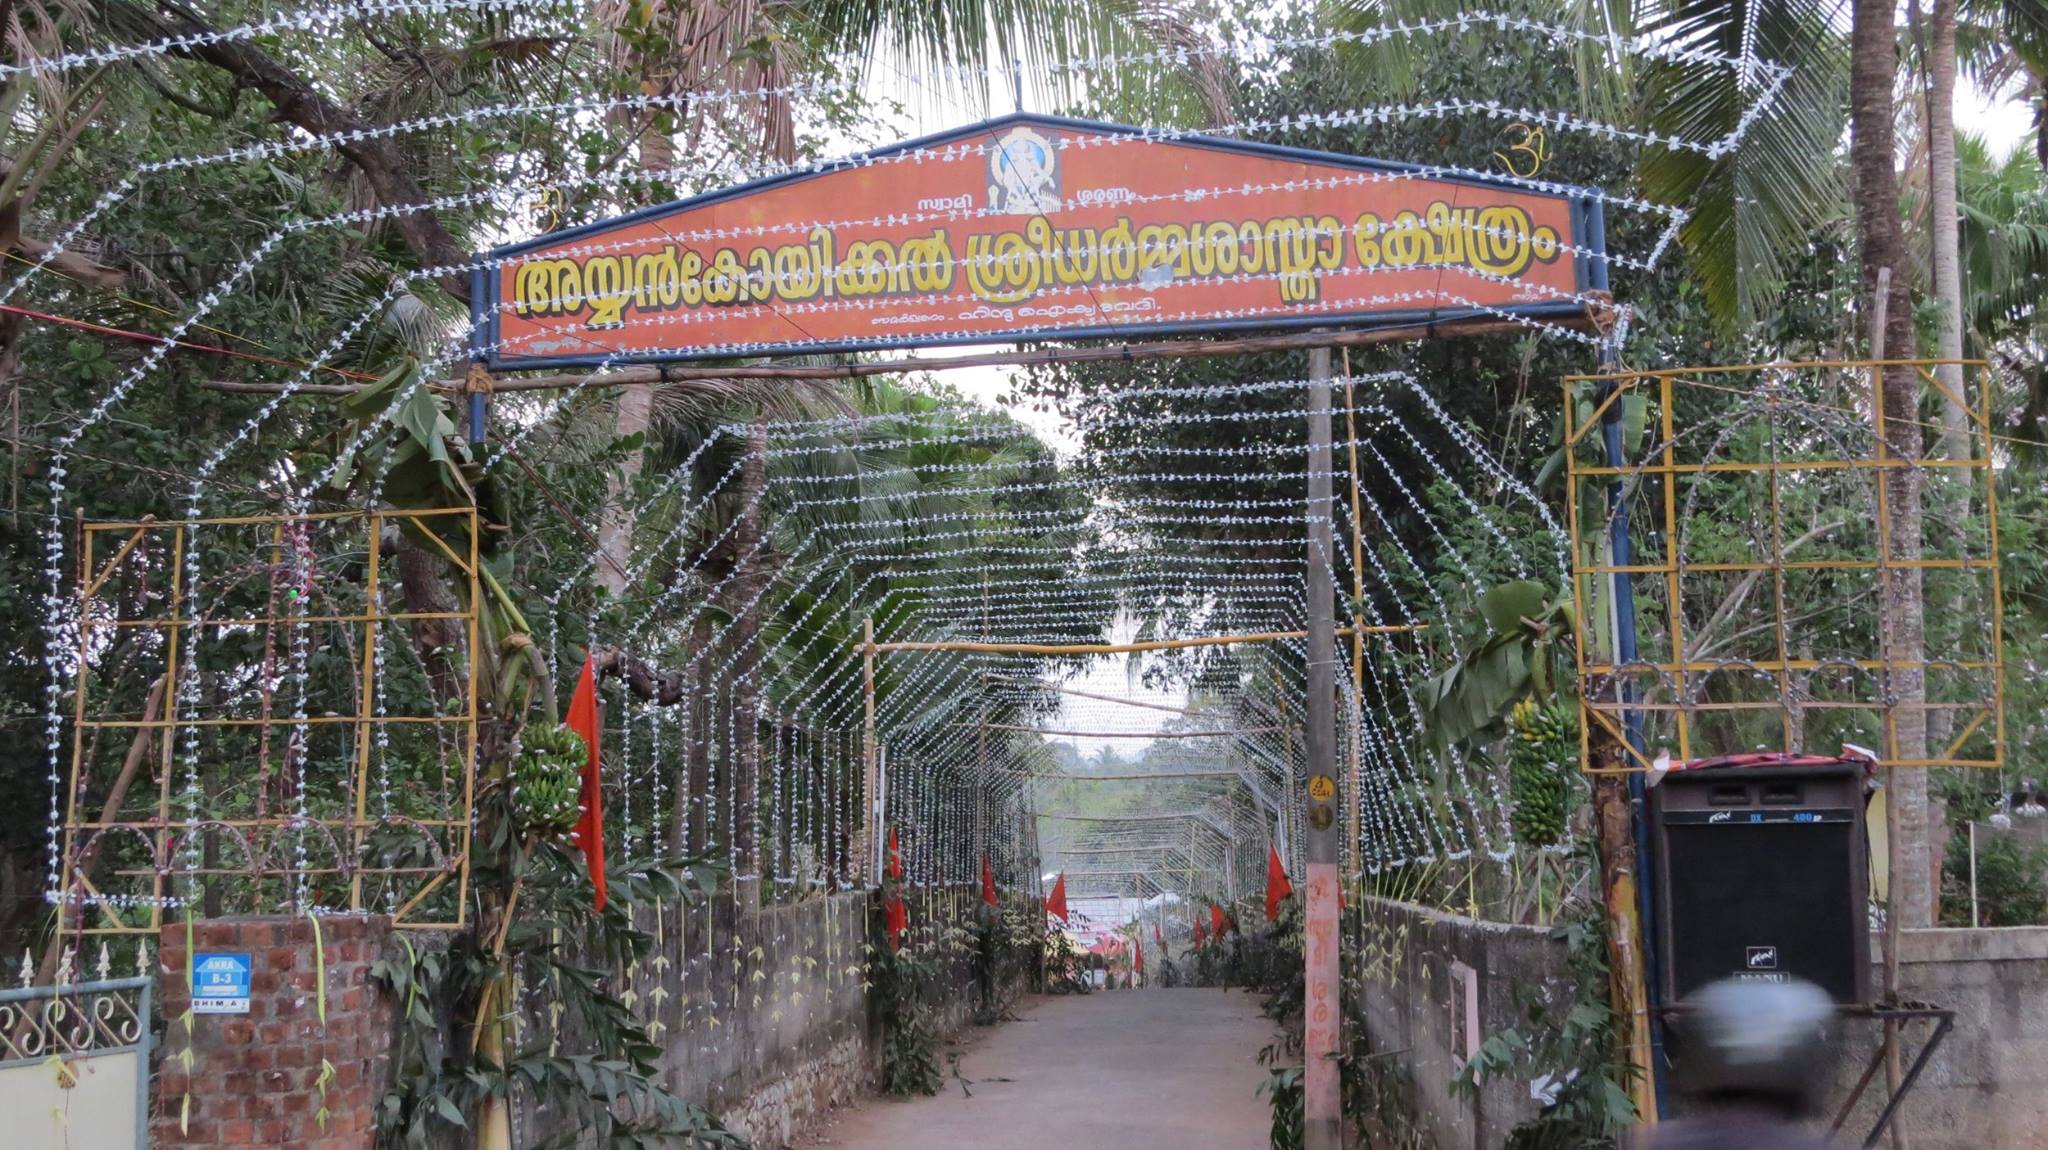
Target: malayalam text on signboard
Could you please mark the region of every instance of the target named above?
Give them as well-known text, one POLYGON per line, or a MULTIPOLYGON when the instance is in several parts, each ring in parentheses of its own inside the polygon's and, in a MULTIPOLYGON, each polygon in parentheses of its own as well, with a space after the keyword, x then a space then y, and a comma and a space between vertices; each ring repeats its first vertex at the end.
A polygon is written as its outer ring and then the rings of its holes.
POLYGON ((784 176, 494 251, 475 276, 476 354, 496 366, 614 363, 1041 338, 1450 319, 1477 315, 1578 313, 1601 246, 1597 214, 1586 198, 1326 154, 1197 138, 1159 139, 1117 126, 1018 115, 884 151, 821 171, 784 176))

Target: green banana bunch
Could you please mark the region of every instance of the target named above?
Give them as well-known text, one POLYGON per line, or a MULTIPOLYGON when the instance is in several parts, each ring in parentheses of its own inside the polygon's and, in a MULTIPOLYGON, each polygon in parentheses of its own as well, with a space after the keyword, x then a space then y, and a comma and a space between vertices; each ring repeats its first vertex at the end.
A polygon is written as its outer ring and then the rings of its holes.
POLYGON ((1565 836, 1568 814, 1568 767, 1577 739, 1576 710, 1559 703, 1540 705, 1533 699, 1525 699, 1515 705, 1510 715, 1510 771, 1511 825, 1518 842, 1537 849, 1558 844, 1565 836))
POLYGON ((526 829, 535 834, 560 834, 573 828, 582 810, 579 803, 582 771, 588 753, 582 736, 565 725, 528 727, 521 735, 521 749, 514 766, 514 800, 519 819, 526 829))

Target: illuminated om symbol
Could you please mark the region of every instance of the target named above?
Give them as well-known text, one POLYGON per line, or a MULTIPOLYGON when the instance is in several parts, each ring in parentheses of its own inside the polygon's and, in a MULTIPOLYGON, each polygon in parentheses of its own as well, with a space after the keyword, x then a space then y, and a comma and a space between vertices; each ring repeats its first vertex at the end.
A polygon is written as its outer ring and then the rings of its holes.
POLYGON ((1503 150, 1497 150, 1492 154, 1514 177, 1527 179, 1536 176, 1550 157, 1545 127, 1518 123, 1503 130, 1508 134, 1520 134, 1503 150))
POLYGON ((538 210, 545 214, 546 220, 542 230, 553 230, 559 223, 566 209, 566 197, 560 186, 549 186, 541 191, 536 206, 538 210))

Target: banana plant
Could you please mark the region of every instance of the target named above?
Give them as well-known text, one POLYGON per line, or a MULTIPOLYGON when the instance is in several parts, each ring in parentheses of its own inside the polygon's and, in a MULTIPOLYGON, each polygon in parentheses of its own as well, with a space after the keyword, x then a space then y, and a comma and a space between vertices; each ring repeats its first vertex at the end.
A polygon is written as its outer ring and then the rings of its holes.
POLYGON ((1417 695, 1424 717, 1423 745, 1440 751, 1500 727, 1513 703, 1527 696, 1550 696, 1561 680, 1570 683, 1563 663, 1570 658, 1569 640, 1573 632, 1573 609, 1569 596, 1558 596, 1548 585, 1534 581, 1517 581, 1493 587, 1481 597, 1480 609, 1488 631, 1451 666, 1425 680, 1417 695))
MULTIPOLYGON (((480 1150, 509 1148, 512 1098, 521 1088, 609 1145, 665 1144, 709 1148, 741 1145, 700 1107, 670 1093, 659 1081, 658 1046, 629 1003, 605 986, 607 971, 630 968, 654 943, 633 919, 634 904, 657 900, 697 901, 716 886, 717 874, 686 859, 620 860, 611 868, 606 906, 594 908, 582 857, 563 837, 577 812, 574 787, 583 742, 558 725, 551 680, 513 590, 509 555, 496 554, 510 506, 448 412, 446 397, 427 386, 418 359, 408 356, 348 402, 346 442, 356 445, 336 465, 334 486, 348 492, 362 475, 377 475, 373 496, 398 522, 402 548, 416 549, 431 561, 397 563, 409 603, 468 599, 473 584, 461 575, 476 555, 475 597, 481 637, 466 666, 450 668, 453 683, 466 675, 487 720, 479 731, 472 871, 479 909, 475 927, 453 943, 445 970, 430 980, 441 1014, 467 1018, 470 1051, 427 1056, 436 1043, 423 1034, 399 1052, 406 1071, 379 1105, 379 1132, 387 1143, 425 1146, 458 1130, 471 1131, 480 1150), (562 989, 575 1028, 600 1048, 598 1055, 563 1054, 547 1042, 519 1050, 508 1021, 517 965, 562 989), (478 510, 474 541, 468 516, 407 516, 403 513, 470 508, 478 510), (526 794, 511 785, 515 758, 526 794), (563 937, 582 940, 577 949, 561 946, 563 937)), ((410 984, 421 968, 380 963, 386 985, 410 984)))

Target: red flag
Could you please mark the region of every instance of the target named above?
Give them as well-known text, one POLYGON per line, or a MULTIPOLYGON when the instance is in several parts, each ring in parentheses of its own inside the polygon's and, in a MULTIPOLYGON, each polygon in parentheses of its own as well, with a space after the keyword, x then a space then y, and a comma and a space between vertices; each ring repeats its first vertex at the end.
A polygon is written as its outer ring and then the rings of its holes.
POLYGON ((1192 944, 1197 947, 1204 944, 1206 938, 1204 925, 1198 918, 1192 925, 1192 944))
POLYGON ((1269 854, 1266 893, 1266 916, 1269 922, 1278 920, 1280 903, 1292 895, 1293 889, 1276 848, 1269 844, 1269 854))
POLYGON ((1212 904, 1210 908, 1211 914, 1211 926, 1213 935, 1220 940, 1226 930, 1227 916, 1220 906, 1212 904))
POLYGON ((1063 872, 1061 872, 1045 902, 1047 913, 1065 921, 1068 917, 1068 909, 1063 872))
POLYGON ((1155 922, 1155 940, 1157 944, 1163 947, 1165 944, 1165 938, 1163 933, 1163 929, 1159 923, 1155 922))
POLYGON ((1133 940, 1133 969, 1135 973, 1142 975, 1144 971, 1143 949, 1142 944, 1133 940))
MULTIPOLYGON (((907 931, 907 908, 900 895, 900 888, 892 886, 885 907, 885 932, 892 953, 899 949, 902 936, 907 931)), ((899 884, 903 874, 902 860, 899 849, 897 829, 892 826, 889 830, 887 841, 887 863, 884 877, 899 884)))
POLYGON ((999 898, 991 863, 989 857, 985 854, 983 859, 982 878, 982 901, 989 906, 999 906, 999 898))
POLYGON ((887 903, 885 925, 889 944, 892 952, 899 950, 902 937, 907 929, 907 908, 901 897, 891 897, 887 903))
POLYGON ((568 707, 566 725, 579 734, 586 744, 587 756, 581 779, 580 801, 584 809, 570 838, 584 853, 593 883, 595 908, 601 912, 607 901, 604 865, 600 775, 601 729, 593 658, 587 656, 568 707))

